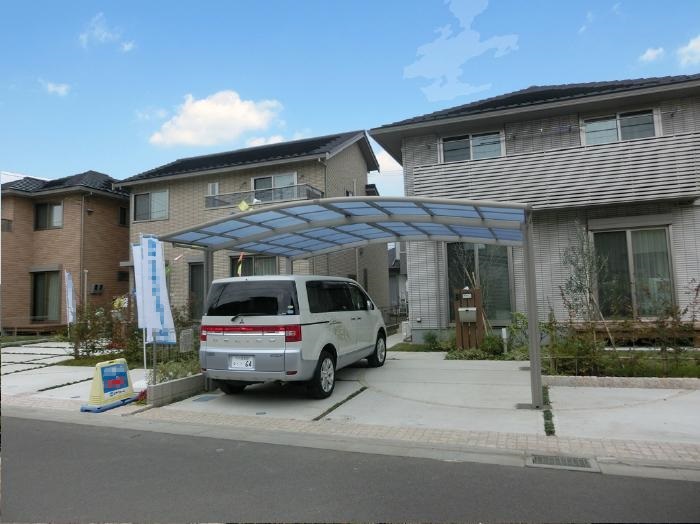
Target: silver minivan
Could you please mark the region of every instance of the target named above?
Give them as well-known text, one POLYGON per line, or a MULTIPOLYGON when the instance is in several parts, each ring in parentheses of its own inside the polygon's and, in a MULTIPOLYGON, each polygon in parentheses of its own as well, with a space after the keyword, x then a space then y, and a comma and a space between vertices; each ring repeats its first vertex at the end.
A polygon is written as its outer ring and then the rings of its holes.
POLYGON ((202 319, 200 357, 202 371, 226 394, 240 393, 247 385, 264 382, 306 382, 311 397, 326 398, 332 394, 337 370, 366 357, 370 367, 382 367, 386 358, 386 330, 381 312, 361 286, 352 279, 322 276, 282 275, 278 276, 238 277, 215 280, 212 284, 207 299, 205 314, 202 319))

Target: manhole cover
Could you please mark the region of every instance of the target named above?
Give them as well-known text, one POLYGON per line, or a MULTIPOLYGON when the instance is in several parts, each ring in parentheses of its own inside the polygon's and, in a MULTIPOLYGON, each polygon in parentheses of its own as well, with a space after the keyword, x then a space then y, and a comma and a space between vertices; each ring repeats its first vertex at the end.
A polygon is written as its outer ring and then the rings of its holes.
POLYGON ((593 460, 589 458, 557 455, 531 455, 527 460, 527 465, 535 467, 543 467, 574 470, 593 471, 599 471, 593 460))

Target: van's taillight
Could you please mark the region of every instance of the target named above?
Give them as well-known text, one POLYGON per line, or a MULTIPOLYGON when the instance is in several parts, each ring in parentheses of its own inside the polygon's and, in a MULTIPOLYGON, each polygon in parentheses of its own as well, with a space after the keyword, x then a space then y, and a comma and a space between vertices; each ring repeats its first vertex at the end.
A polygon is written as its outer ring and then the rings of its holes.
POLYGON ((285 342, 302 342, 302 332, 301 325, 284 325, 285 335, 285 342))
POLYGON ((205 342, 207 341, 207 333, 203 331, 201 332, 200 333, 200 341, 205 342))

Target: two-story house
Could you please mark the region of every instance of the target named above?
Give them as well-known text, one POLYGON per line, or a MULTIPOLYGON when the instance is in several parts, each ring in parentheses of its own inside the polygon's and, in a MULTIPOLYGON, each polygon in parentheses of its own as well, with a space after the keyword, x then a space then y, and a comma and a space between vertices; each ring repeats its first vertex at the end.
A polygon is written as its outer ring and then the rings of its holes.
POLYGON ((52 330, 66 323, 64 271, 71 272, 78 303, 83 302, 97 306, 109 306, 115 296, 128 292, 128 273, 119 264, 128 254, 128 192, 113 189, 114 179, 102 173, 88 171, 75 175, 53 180, 43 180, 27 177, 2 184, 2 243, 1 324, 3 329, 52 330))
MULTIPOLYGON (((367 176, 369 171, 378 170, 378 164, 365 131, 355 131, 180 159, 119 182, 116 186, 130 188, 132 197, 131 241, 136 242, 142 234, 162 235, 239 212, 243 209, 288 201, 367 194, 367 176)), ((375 245, 294 261, 293 270, 296 274, 327 274, 355 278, 367 289, 380 307, 388 306, 388 274, 385 245, 375 245)), ((166 245, 164 254, 168 268, 171 303, 178 308, 188 308, 192 319, 200 318, 205 294, 203 254, 196 250, 166 245)), ((230 251, 219 251, 214 256, 214 278, 237 276, 240 264, 240 275, 254 275, 284 274, 290 271, 284 258, 254 255, 230 251)))
MULTIPOLYGON (((561 290, 571 272, 562 259, 567 247, 587 238, 604 266, 604 274, 597 277, 597 293, 601 311, 609 318, 648 318, 656 316, 661 304, 675 304, 683 310, 691 299, 686 286, 700 279, 700 75, 683 76, 533 87, 371 129, 370 134, 404 167, 406 195, 523 202, 532 205, 536 254, 537 300, 542 320, 552 311, 560 320, 568 317, 561 290)), ((411 327, 417 339, 428 330, 446 329, 453 322, 454 312, 449 302, 453 291, 466 285, 479 285, 484 289, 486 314, 494 326, 508 324, 512 312, 526 310, 522 249, 495 245, 411 242, 408 248, 408 286, 411 327)))

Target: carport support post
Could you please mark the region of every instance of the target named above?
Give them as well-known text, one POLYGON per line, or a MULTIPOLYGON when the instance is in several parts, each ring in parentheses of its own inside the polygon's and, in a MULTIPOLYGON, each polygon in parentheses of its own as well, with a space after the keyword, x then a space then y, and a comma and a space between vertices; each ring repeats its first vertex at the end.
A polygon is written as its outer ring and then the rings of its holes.
POLYGON ((204 287, 202 309, 205 313, 206 303, 206 299, 208 294, 209 288, 213 280, 213 251, 209 250, 205 250, 203 260, 203 271, 204 287))
POLYGON ((541 372, 540 345, 540 338, 538 316, 537 293, 535 259, 535 251, 533 241, 532 211, 528 209, 525 214, 525 222, 523 226, 525 272, 526 284, 528 328, 532 408, 539 409, 543 407, 543 398, 541 372))

